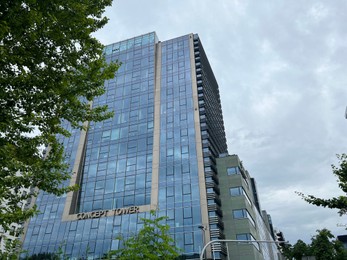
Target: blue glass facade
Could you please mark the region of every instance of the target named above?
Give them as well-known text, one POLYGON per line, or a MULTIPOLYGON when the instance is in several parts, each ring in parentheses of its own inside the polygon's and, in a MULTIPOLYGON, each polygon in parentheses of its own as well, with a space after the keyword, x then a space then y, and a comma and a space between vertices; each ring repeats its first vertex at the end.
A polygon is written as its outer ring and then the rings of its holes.
POLYGON ((154 109, 155 35, 149 34, 115 44, 106 47, 106 55, 107 61, 121 61, 122 65, 114 79, 105 82, 106 93, 93 101, 93 106, 106 105, 115 112, 114 117, 103 122, 91 123, 88 131, 81 187, 78 203, 78 212, 87 212, 104 209, 111 209, 150 204, 152 164, 154 109))
POLYGON ((198 178, 197 155, 196 149, 194 122, 194 114, 190 58, 189 39, 189 35, 163 42, 161 46, 161 95, 160 118, 160 152, 159 175, 159 201, 158 205, 161 213, 169 217, 167 223, 171 226, 177 245, 187 253, 199 252, 199 248, 202 244, 202 234, 198 227, 201 223, 200 200, 199 193, 198 178))
POLYGON ((30 220, 24 241, 23 247, 30 254, 45 252, 57 252, 58 248, 62 248, 66 256, 75 259, 81 257, 98 258, 109 250, 118 248, 120 242, 114 239, 120 234, 126 236, 135 232, 142 226, 141 218, 150 217, 149 210, 156 209, 159 215, 168 216, 167 223, 177 246, 183 249, 184 254, 197 256, 208 238, 222 238, 222 226, 214 222, 203 223, 204 206, 207 218, 215 219, 216 214, 221 215, 218 205, 214 205, 213 193, 218 193, 217 180, 213 162, 220 152, 226 152, 226 144, 224 133, 218 90, 214 77, 209 80, 212 72, 203 53, 201 63, 193 47, 198 35, 188 35, 159 43, 155 33, 150 33, 106 46, 105 53, 107 61, 120 60, 122 64, 115 78, 105 82, 106 93, 93 101, 93 105, 108 105, 110 109, 115 111, 114 117, 105 121, 96 123, 91 122, 86 133, 74 130, 70 138, 60 137, 66 149, 67 159, 73 171, 78 164, 76 181, 80 186, 80 190, 74 194, 58 197, 40 192, 36 202, 41 213, 30 220), (209 225, 214 235, 204 234, 199 228, 200 224, 209 225), (205 95, 197 94, 202 87, 208 91, 205 95), (220 135, 212 139, 211 129, 220 135), (199 79, 199 75, 206 77, 202 83, 199 79), (207 186, 202 186, 201 181, 206 179, 207 186), (209 193, 209 200, 201 198, 209 193))

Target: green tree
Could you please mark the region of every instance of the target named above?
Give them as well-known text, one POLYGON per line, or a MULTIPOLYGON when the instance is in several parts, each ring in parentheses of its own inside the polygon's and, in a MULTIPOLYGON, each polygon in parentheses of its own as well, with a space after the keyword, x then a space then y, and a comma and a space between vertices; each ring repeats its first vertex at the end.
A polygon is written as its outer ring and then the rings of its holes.
POLYGON ((310 250, 310 246, 301 240, 298 240, 293 246, 289 245, 285 245, 285 246, 282 252, 283 252, 283 254, 286 258, 287 259, 292 259, 301 260, 302 258, 302 257, 311 255, 310 250))
POLYGON ((332 165, 333 174, 338 178, 338 184, 339 188, 343 191, 345 195, 331 198, 332 199, 324 199, 316 197, 313 195, 306 195, 300 192, 297 192, 304 200, 311 204, 318 206, 326 207, 339 210, 339 214, 342 215, 347 214, 347 160, 347 156, 346 154, 342 154, 340 155, 336 155, 339 160, 339 166, 332 165))
POLYGON ((62 126, 63 121, 73 128, 82 129, 85 121, 100 121, 111 117, 112 113, 104 106, 92 107, 91 103, 94 98, 104 93, 104 81, 113 77, 119 65, 115 63, 107 64, 103 54, 103 45, 91 35, 107 23, 107 18, 103 17, 103 13, 113 0, 0 0, 0 154, 0 225, 7 231, 10 223, 23 221, 36 214, 36 208, 22 210, 18 203, 29 198, 33 194, 22 193, 20 189, 34 187, 47 192, 59 195, 72 189, 72 187, 63 187, 62 183, 69 178, 71 174, 64 160, 63 146, 58 142, 57 135, 69 136, 71 132, 62 126), (49 154, 43 159, 42 146, 49 146, 49 154))
POLYGON ((347 251, 344 247, 343 243, 341 241, 335 240, 334 242, 333 240, 334 246, 334 247, 336 254, 336 260, 346 260, 347 258, 347 251))
POLYGON ((0 250, 0 259, 13 260, 17 260, 18 258, 18 256, 21 250, 21 243, 19 239, 14 239, 14 240, 6 238, 5 236, 1 236, 1 234, 0 233, 0 238, 4 240, 5 244, 4 248, 1 252, 0 250))
POLYGON ((302 240, 298 240, 296 244, 293 246, 292 251, 292 257, 294 257, 296 259, 302 259, 303 256, 309 256, 311 255, 310 250, 310 246, 309 246, 304 242, 302 240))
POLYGON ((25 259, 26 260, 61 260, 60 256, 54 253, 38 253, 40 254, 35 254, 30 256, 25 259))
POLYGON ((288 246, 284 252, 285 259, 290 259, 301 260, 305 256, 314 256, 318 260, 343 260, 347 259, 347 250, 343 246, 343 245, 339 240, 334 240, 334 236, 330 231, 326 229, 317 230, 317 234, 311 238, 311 244, 308 245, 301 240, 298 240, 294 246, 288 246))
POLYGON ((135 260, 146 259, 174 259, 178 257, 181 250, 177 248, 174 244, 174 240, 169 234, 169 226, 164 224, 160 223, 168 217, 156 217, 154 211, 151 211, 151 219, 142 218, 143 226, 138 233, 128 238, 122 236, 118 237, 122 245, 122 247, 116 250, 110 251, 107 256, 107 259, 114 259, 111 257, 116 257, 116 259, 123 260, 131 259, 135 260))
POLYGON ((337 253, 335 249, 335 242, 331 240, 335 237, 334 236, 330 231, 326 229, 321 229, 323 230, 317 230, 318 234, 312 237, 311 248, 312 255, 314 255, 315 256, 317 260, 333 260, 337 259, 337 253))

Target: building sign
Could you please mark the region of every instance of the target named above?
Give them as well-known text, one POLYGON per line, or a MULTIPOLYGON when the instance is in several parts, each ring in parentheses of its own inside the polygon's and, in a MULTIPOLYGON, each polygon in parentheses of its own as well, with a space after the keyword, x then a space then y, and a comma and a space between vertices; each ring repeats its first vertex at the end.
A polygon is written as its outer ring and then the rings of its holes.
POLYGON ((113 215, 118 215, 131 214, 138 213, 139 211, 139 207, 137 206, 131 206, 133 207, 123 208, 119 208, 111 210, 102 210, 90 212, 79 213, 77 214, 77 218, 78 220, 89 219, 104 217, 113 215))
POLYGON ((139 211, 139 207, 137 206, 134 206, 126 208, 122 208, 114 209, 113 211, 115 216, 116 215, 131 214, 138 213, 139 211))

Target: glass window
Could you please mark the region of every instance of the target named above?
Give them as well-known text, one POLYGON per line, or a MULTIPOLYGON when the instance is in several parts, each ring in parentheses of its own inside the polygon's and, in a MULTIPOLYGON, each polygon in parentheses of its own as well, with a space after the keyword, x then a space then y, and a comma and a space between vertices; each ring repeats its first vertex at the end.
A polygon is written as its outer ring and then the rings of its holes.
POLYGON ((240 171, 238 167, 228 167, 227 170, 227 174, 230 175, 236 174, 240 174, 240 171))
POLYGON ((172 186, 168 186, 167 189, 167 196, 169 197, 174 195, 174 187, 172 186))
POLYGON ((248 195, 244 189, 244 188, 240 186, 238 187, 234 187, 230 188, 230 195, 233 196, 239 196, 243 195, 249 204, 252 205, 251 201, 248 195))
POLYGON ((173 154, 173 148, 167 148, 167 156, 172 156, 173 154))
POLYGON ((89 177, 96 176, 97 168, 97 164, 92 164, 90 165, 89 166, 88 175, 89 177))
POLYGON ((109 179, 106 181, 105 192, 106 193, 110 193, 114 191, 115 181, 114 179, 109 179))
POLYGON ((95 200, 93 204, 93 210, 97 210, 102 209, 102 202, 104 201, 100 200, 95 200))
POLYGON ((242 209, 236 209, 238 210, 233 210, 233 215, 234 219, 240 219, 245 218, 244 210, 242 209))
POLYGON ((230 188, 230 195, 233 196, 240 196, 242 193, 242 187, 232 187, 234 188, 230 188))
POLYGON ((250 236, 249 235, 251 234, 246 233, 244 234, 237 234, 236 237, 237 240, 250 240, 250 236))
POLYGON ((188 146, 182 146, 181 149, 182 149, 181 153, 184 154, 188 153, 189 149, 188 150, 188 146))
MULTIPOLYGON (((236 237, 237 240, 243 240, 256 241, 256 240, 253 236, 253 235, 249 233, 246 233, 242 234, 237 234, 236 237)), ((253 242, 255 243, 250 243, 256 248, 258 249, 256 250, 260 250, 259 245, 257 242, 253 242)))
POLYGON ((255 223, 254 219, 253 218, 249 213, 247 209, 236 209, 238 210, 233 210, 233 215, 234 219, 243 219, 247 218, 254 227, 256 226, 255 223))
POLYGON ((193 244, 193 237, 192 233, 185 233, 184 238, 185 236, 185 244, 193 244))
POLYGON ((181 129, 181 136, 187 136, 188 134, 188 129, 184 128, 185 129, 181 129))
POLYGON ((95 187, 95 189, 103 189, 105 185, 105 181, 103 180, 99 181, 97 181, 95 187))

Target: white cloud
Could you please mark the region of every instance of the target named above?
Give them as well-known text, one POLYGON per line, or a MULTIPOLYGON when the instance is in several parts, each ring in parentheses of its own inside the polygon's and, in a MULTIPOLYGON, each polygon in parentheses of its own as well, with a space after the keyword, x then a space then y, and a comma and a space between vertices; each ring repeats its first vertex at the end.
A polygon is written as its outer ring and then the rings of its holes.
POLYGON ((329 12, 328 8, 321 3, 315 3, 308 11, 308 19, 316 23, 322 22, 323 19, 328 17, 329 13, 329 12))

